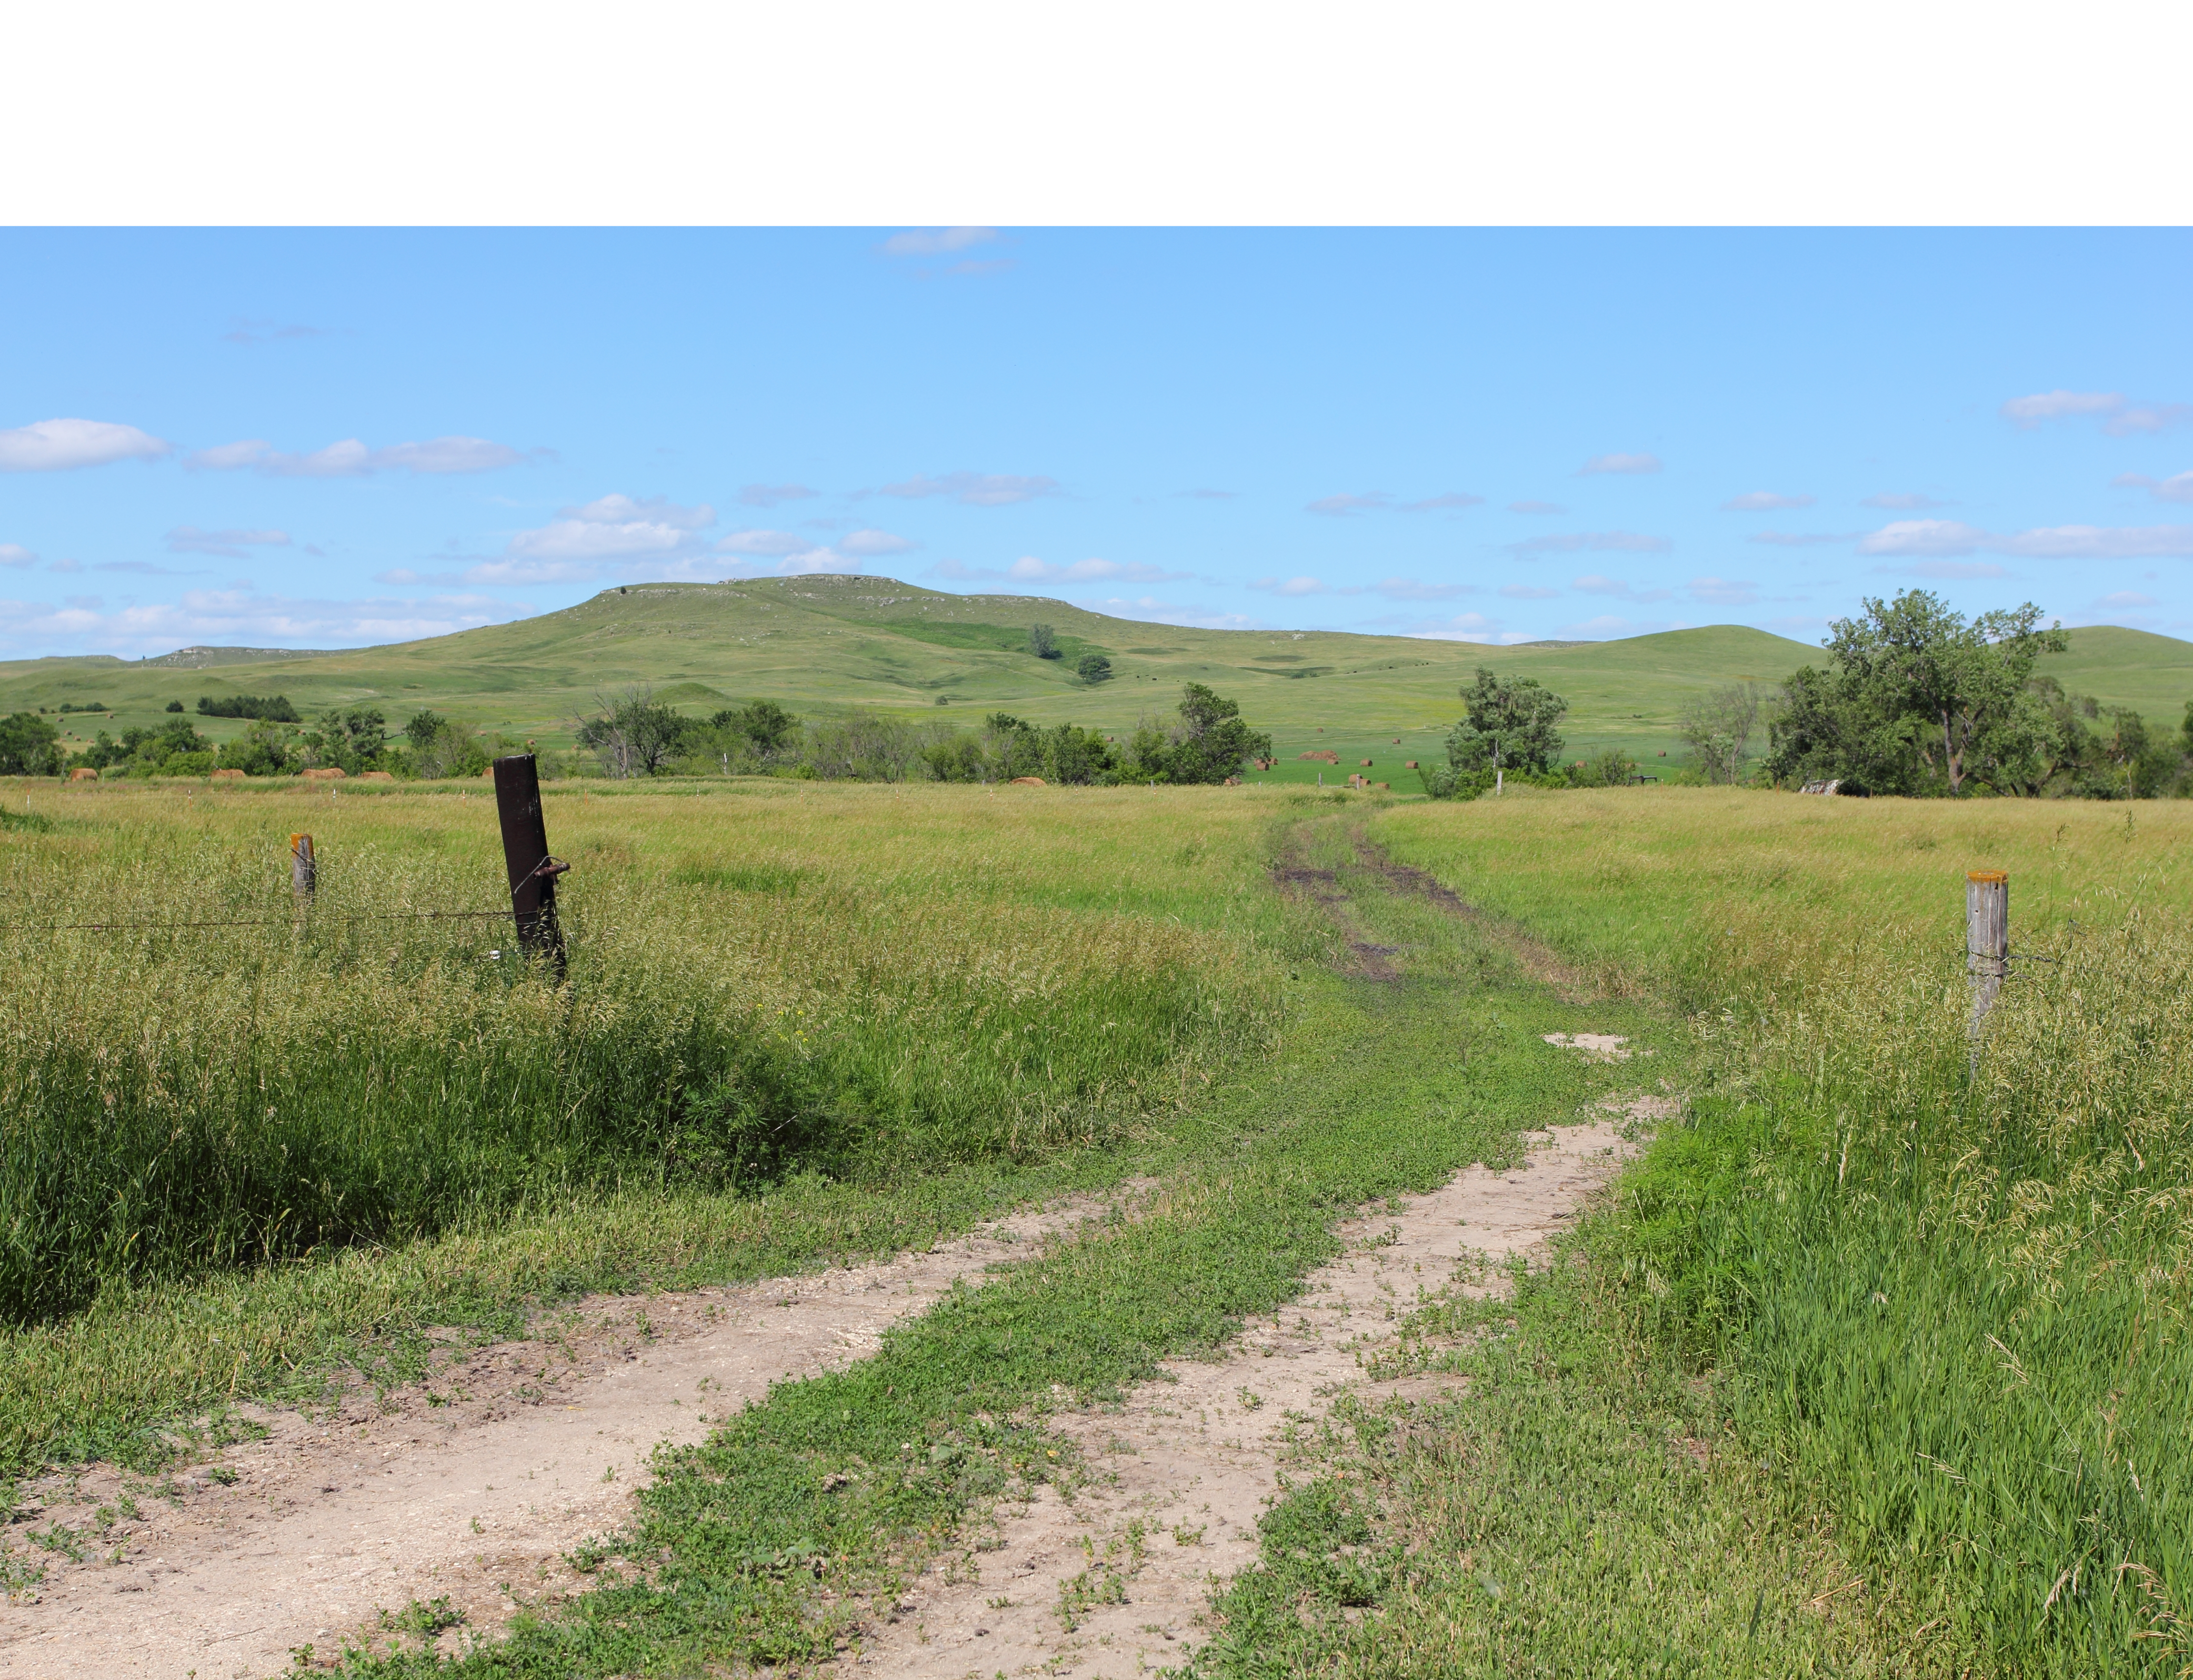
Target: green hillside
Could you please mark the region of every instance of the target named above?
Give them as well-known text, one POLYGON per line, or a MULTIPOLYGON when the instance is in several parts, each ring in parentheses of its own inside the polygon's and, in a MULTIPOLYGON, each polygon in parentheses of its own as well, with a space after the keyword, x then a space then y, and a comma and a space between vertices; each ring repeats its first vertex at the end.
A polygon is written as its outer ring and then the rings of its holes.
MULTIPOLYGON (((340 652, 196 648, 140 662, 100 657, 0 662, 0 711, 95 701, 115 707, 115 718, 67 718, 72 735, 154 721, 171 698, 193 709, 200 694, 283 693, 304 713, 336 704, 376 703, 394 724, 427 706, 547 746, 569 743, 573 723, 604 694, 642 684, 695 714, 764 695, 810 714, 859 707, 902 708, 931 718, 1006 709, 1040 723, 1071 720, 1109 730, 1131 728, 1142 712, 1168 710, 1182 681, 1200 680, 1240 701, 1252 724, 1271 731, 1290 775, 1315 775, 1297 754, 1322 748, 1339 754, 1341 775, 1370 757, 1377 777, 1431 750, 1457 714, 1457 690, 1479 664, 1535 676, 1571 701, 1566 734, 1573 752, 1618 743, 1646 760, 1679 751, 1673 725, 1687 694, 1732 680, 1774 683, 1821 650, 1744 627, 1712 627, 1598 643, 1541 643, 1509 648, 1338 633, 1186 629, 1108 617, 1037 596, 948 594, 879 577, 821 576, 703 585, 660 583, 610 590, 568 610, 427 640, 340 652), (1066 657, 1044 662, 1026 651, 1026 627, 1038 621, 1055 628, 1066 657), (1093 649, 1113 659, 1115 679, 1091 687, 1074 674, 1074 658, 1093 649)), ((2140 710, 2173 728, 2193 688, 2193 645, 2132 629, 2076 630, 2072 651, 2050 664, 2068 687, 2140 710)), ((200 728, 217 740, 242 731, 241 721, 202 720, 200 728)))

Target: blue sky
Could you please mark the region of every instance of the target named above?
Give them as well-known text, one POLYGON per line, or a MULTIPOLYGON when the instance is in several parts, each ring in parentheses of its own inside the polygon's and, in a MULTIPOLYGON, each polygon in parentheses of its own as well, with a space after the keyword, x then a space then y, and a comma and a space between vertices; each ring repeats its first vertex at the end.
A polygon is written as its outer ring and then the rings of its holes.
POLYGON ((1864 596, 1923 584, 1968 611, 2033 599, 2064 619, 2193 634, 2193 234, 2179 232, 761 231, 758 232, 0 232, 0 657, 100 651, 137 657, 193 643, 339 647, 433 634, 561 607, 616 582, 859 571, 950 590, 1034 593, 1161 623, 1359 629, 1501 642, 1739 622, 1812 641, 1864 596))

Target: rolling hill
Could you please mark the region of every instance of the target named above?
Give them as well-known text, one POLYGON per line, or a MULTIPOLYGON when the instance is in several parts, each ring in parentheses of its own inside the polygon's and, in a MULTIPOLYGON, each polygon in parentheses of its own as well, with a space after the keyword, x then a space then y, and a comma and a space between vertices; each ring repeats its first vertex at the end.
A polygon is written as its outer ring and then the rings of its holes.
MULTIPOLYGON (((0 662, 0 712, 99 702, 115 708, 115 718, 66 719, 72 734, 155 721, 173 698, 193 709, 200 694, 283 693, 303 712, 362 702, 380 706, 393 725, 425 707, 547 746, 569 743, 574 722, 605 694, 638 684, 694 714, 764 695, 806 714, 880 707, 936 719, 1005 709, 1034 720, 1131 729, 1140 714, 1169 709, 1182 681, 1199 680, 1237 700, 1255 726, 1270 731, 1290 774, 1314 775, 1296 755, 1312 748, 1338 752, 1343 772, 1369 756, 1378 776, 1431 749, 1457 714, 1457 690, 1479 665, 1535 677, 1570 700, 1566 733, 1572 753, 1618 743, 1645 759, 1678 752, 1673 725, 1686 696, 1732 680, 1771 684, 1823 654, 1818 647, 1740 626, 1710 627, 1596 643, 1541 643, 1505 647, 1329 632, 1198 630, 1107 617, 1038 596, 948 594, 880 577, 822 576, 710 584, 654 583, 609 590, 578 605, 524 620, 416 642, 335 652, 193 647, 141 662, 92 657, 0 662), (1039 621, 1055 628, 1066 657, 1040 661, 1027 651, 1027 627, 1039 621), (1093 649, 1112 658, 1115 679, 1092 687, 1074 674, 1074 658, 1093 649)), ((2193 688, 2193 643, 2108 626, 2075 631, 2072 651, 2047 662, 2068 689, 2139 708, 2156 723, 2175 729, 2193 688)), ((242 731, 241 721, 198 720, 216 740, 242 731)))

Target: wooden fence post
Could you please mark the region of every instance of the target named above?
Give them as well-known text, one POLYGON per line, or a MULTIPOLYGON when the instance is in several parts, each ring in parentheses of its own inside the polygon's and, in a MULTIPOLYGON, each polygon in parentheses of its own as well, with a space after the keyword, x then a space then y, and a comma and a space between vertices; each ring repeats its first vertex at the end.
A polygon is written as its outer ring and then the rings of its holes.
POLYGON ((316 891, 317 877, 316 858, 312 837, 308 834, 292 834, 289 838, 293 893, 301 905, 311 902, 316 891))
POLYGON ((1968 1032, 1973 1041, 1972 1061, 1976 1067, 1978 1033, 2008 969, 2007 874, 2000 871, 1970 871, 1967 876, 1967 966, 1973 1003, 1968 1032))
POLYGON ((555 880, 570 866, 552 857, 548 850, 535 755, 526 754, 497 759, 492 765, 497 808, 518 943, 528 955, 545 957, 553 963, 559 980, 565 971, 565 952, 555 909, 555 880))

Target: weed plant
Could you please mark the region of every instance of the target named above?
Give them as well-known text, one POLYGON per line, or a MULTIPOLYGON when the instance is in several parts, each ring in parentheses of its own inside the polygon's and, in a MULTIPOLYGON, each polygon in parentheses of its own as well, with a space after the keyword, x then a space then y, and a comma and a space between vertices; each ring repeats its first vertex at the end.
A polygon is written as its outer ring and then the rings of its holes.
POLYGON ((563 897, 571 958, 565 982, 520 959, 507 921, 404 919, 501 898, 492 806, 486 799, 106 796, 57 806, 49 830, 10 826, 0 846, 0 881, 15 913, 0 932, 11 981, 0 1007, 0 1318, 32 1324, 84 1307, 107 1287, 389 1243, 604 1194, 749 1187, 801 1170, 855 1179, 1090 1144, 1174 1100, 1211 1058, 1263 1041, 1271 1028, 1269 978, 1250 949, 1165 914, 1122 914, 1131 885, 1091 875, 1080 905, 1015 892, 1046 824, 1082 859, 1107 813, 1021 802, 1011 812, 1021 857, 989 871, 980 806, 941 861, 913 831, 952 812, 801 790, 789 800, 551 799, 550 833, 577 863, 563 897), (308 910, 293 903, 286 875, 287 831, 317 829, 322 884, 308 910))
POLYGON ((1657 984, 1689 1006, 1701 1064, 1692 1116, 1667 1132, 1589 1236, 1596 1288, 1646 1348, 1714 1372, 1724 1416, 1794 1507, 1831 1511, 1852 1554, 1921 1597, 1930 1626, 2010 1673, 2174 1674, 2193 1653, 2193 1460, 2186 1435, 2193 1359, 2185 1335, 2193 1287, 2193 942, 2171 855, 2184 835, 2175 810, 1916 805, 1727 795, 1629 821, 1602 800, 1588 812, 1555 802, 1395 817, 1406 851, 1465 892, 1480 891, 1641 990, 1657 984), (1961 875, 1967 863, 2009 869, 2017 964, 1972 1057, 1962 955, 1961 875))

